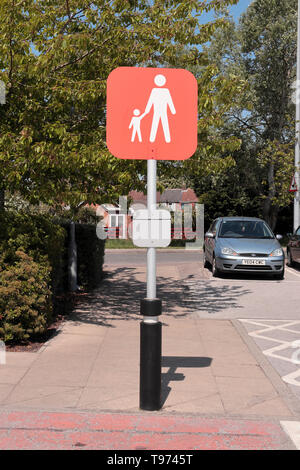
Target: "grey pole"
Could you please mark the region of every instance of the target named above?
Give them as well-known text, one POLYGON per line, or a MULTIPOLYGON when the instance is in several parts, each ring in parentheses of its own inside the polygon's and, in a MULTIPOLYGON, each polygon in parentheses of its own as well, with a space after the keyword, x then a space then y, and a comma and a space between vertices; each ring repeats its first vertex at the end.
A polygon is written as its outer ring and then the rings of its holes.
POLYGON ((76 241, 75 228, 75 224, 72 220, 70 223, 70 227, 69 250, 69 258, 68 262, 69 266, 69 289, 71 292, 75 292, 78 288, 77 281, 77 248, 76 241))
MULTIPOLYGON (((147 160, 147 207, 150 214, 151 211, 156 209, 156 191, 157 169, 157 160, 147 160)), ((156 248, 148 248, 147 251, 147 299, 156 299, 156 248)))
MULTIPOLYGON (((141 313, 143 316, 140 326, 140 408, 144 410, 155 411, 161 409, 161 375, 162 325, 158 318, 161 313, 161 301, 156 298, 156 249, 151 247, 147 249, 147 297, 141 301, 141 313)), ((152 210, 156 210, 156 184, 157 164, 157 160, 147 160, 147 207, 150 215, 152 210)))
POLYGON ((300 155, 300 146, 299 148, 300 140, 300 100, 298 91, 300 86, 300 0, 298 0, 298 21, 297 44, 297 71, 296 94, 296 133, 295 156, 295 168, 296 166, 295 175, 295 179, 297 187, 297 192, 295 192, 294 207, 294 231, 299 227, 300 223, 300 196, 299 189, 300 177, 299 173, 300 155))

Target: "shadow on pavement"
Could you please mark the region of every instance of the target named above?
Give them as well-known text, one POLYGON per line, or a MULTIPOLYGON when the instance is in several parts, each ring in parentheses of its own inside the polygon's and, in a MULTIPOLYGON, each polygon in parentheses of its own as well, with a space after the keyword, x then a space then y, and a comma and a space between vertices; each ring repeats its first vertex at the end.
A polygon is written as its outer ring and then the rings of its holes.
MULTIPOLYGON (((137 269, 128 267, 119 267, 107 273, 100 287, 83 300, 69 318, 74 321, 110 327, 114 327, 112 322, 116 320, 141 320, 140 311, 140 300, 146 296, 146 283, 135 278, 137 269)), ((179 318, 201 311, 212 314, 220 312, 227 308, 242 308, 238 301, 239 297, 250 293, 251 291, 238 285, 221 285, 197 278, 197 275, 190 275, 180 280, 172 278, 157 277, 157 295, 163 302, 163 315, 179 318)))
POLYGON ((238 303, 238 297, 251 293, 251 290, 244 288, 240 285, 228 284, 222 285, 212 282, 207 282, 207 280, 202 280, 194 279, 193 276, 187 276, 184 287, 186 287, 184 294, 185 294, 180 300, 180 305, 189 311, 189 313, 198 312, 204 312, 210 314, 218 313, 229 308, 242 308, 238 303))
POLYGON ((162 382, 161 401, 163 406, 167 399, 172 389, 169 385, 171 381, 182 381, 185 379, 185 375, 182 373, 177 373, 176 370, 178 368, 200 368, 209 367, 212 362, 212 358, 206 357, 193 357, 171 356, 162 356, 162 367, 167 367, 169 368, 167 372, 162 374, 162 382))

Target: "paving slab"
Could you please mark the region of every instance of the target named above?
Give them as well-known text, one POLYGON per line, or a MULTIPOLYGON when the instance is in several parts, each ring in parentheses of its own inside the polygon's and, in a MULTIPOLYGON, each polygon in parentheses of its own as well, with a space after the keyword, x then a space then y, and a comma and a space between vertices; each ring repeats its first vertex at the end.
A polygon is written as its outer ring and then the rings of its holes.
POLYGON ((0 382, 0 405, 4 404, 3 403, 13 390, 14 389, 14 385, 12 384, 1 384, 0 382))
MULTIPOLYGON (((36 360, 37 356, 38 355, 34 352, 35 353, 25 352, 14 352, 6 351, 6 366, 17 367, 28 367, 36 360)), ((1 364, 0 366, 0 371, 1 369, 1 364)))
POLYGON ((2 365, 0 371, 0 384, 17 384, 23 377, 26 373, 27 371, 27 367, 12 367, 7 365, 5 366, 2 365))
POLYGON ((80 387, 54 386, 44 385, 37 385, 34 387, 26 385, 22 385, 11 390, 11 391, 2 402, 1 405, 6 408, 21 408, 26 409, 28 408, 37 410, 42 409, 75 409, 80 399, 83 389, 80 387))

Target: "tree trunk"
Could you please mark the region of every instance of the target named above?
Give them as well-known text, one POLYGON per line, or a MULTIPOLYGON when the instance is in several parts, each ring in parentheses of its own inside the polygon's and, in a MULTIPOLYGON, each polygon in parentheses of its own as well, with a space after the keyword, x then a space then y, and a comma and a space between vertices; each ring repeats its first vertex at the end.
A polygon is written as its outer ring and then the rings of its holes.
POLYGON ((264 204, 263 209, 263 217, 273 231, 275 230, 277 224, 278 214, 278 208, 273 206, 271 204, 269 199, 267 199, 264 204))
POLYGON ((76 292, 78 288, 77 279, 77 248, 75 236, 75 223, 72 221, 70 224, 70 228, 69 249, 68 264, 69 264, 68 268, 69 288, 70 292, 76 292))
POLYGON ((263 214, 264 220, 268 223, 272 230, 274 230, 276 226, 278 216, 279 208, 273 204, 272 200, 273 201, 276 195, 276 191, 274 179, 274 164, 270 163, 268 171, 268 194, 264 202, 263 207, 263 214))

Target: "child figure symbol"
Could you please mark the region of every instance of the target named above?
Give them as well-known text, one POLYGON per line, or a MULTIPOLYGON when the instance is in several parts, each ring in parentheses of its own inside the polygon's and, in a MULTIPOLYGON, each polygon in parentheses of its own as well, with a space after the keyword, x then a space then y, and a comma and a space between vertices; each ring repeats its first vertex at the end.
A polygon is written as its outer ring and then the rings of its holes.
POLYGON ((129 127, 130 130, 132 127, 132 133, 131 142, 134 142, 136 134, 137 134, 139 142, 142 142, 141 127, 140 129, 142 119, 145 115, 145 113, 141 115, 140 116, 140 111, 139 109, 135 109, 133 112, 134 116, 132 118, 129 127))

